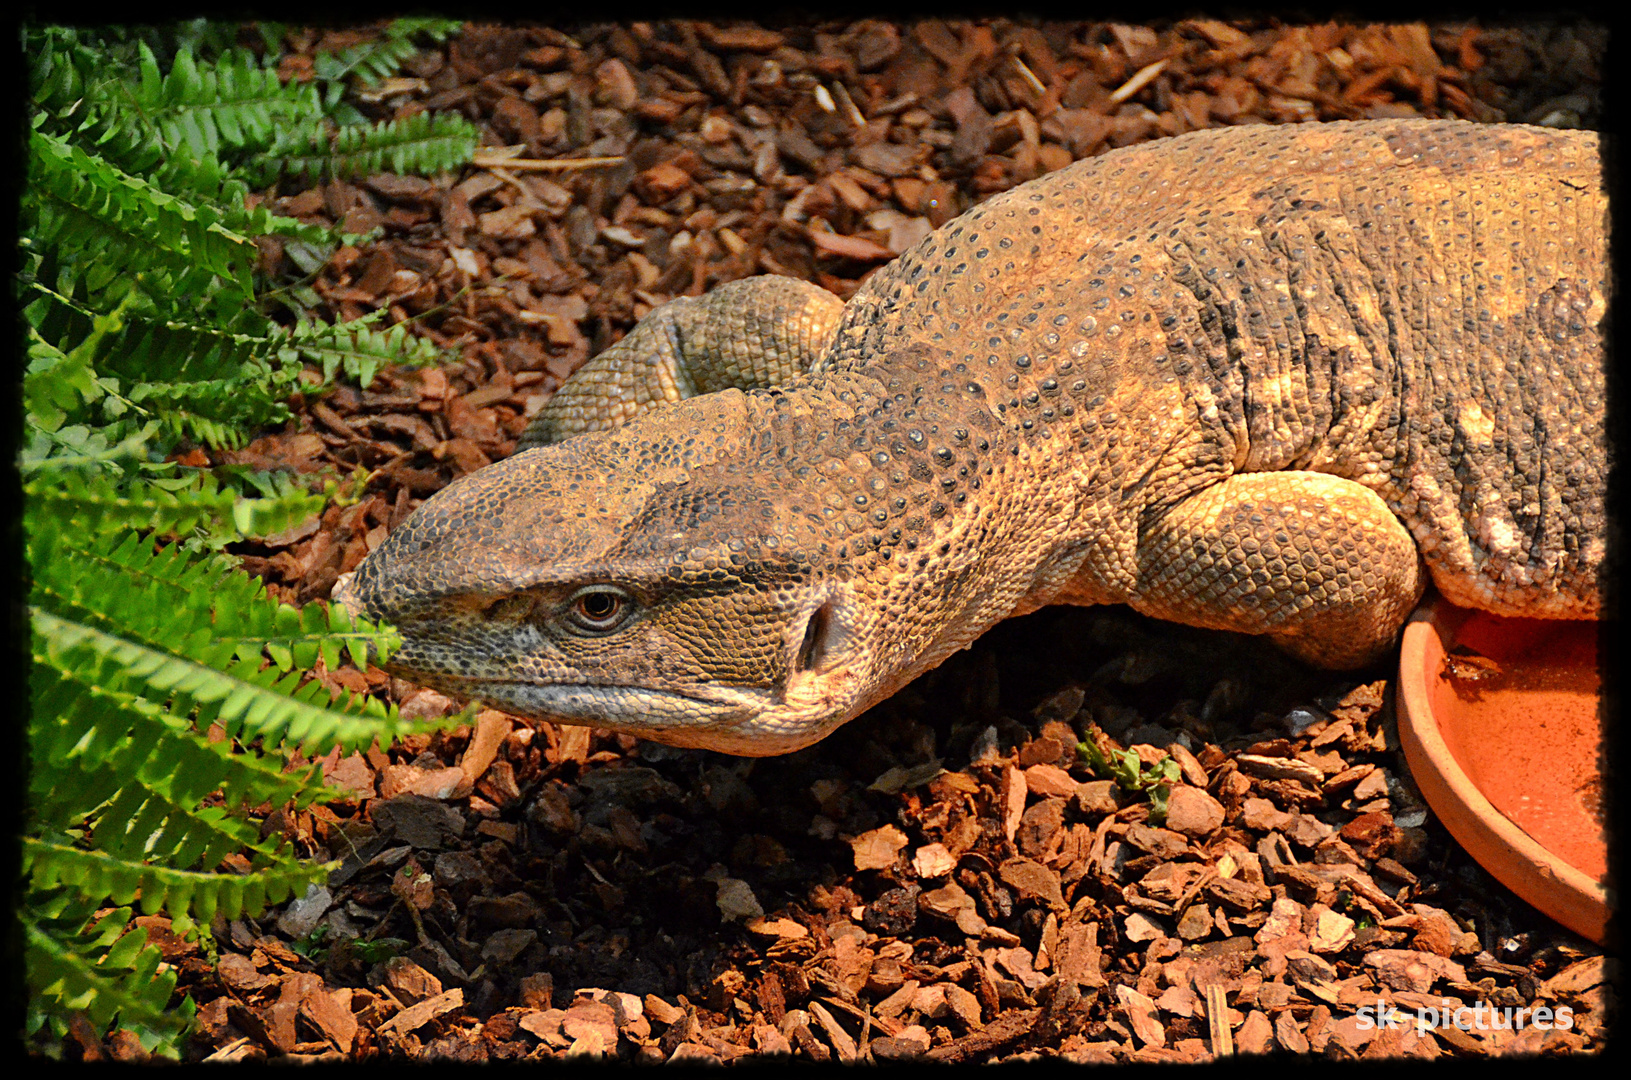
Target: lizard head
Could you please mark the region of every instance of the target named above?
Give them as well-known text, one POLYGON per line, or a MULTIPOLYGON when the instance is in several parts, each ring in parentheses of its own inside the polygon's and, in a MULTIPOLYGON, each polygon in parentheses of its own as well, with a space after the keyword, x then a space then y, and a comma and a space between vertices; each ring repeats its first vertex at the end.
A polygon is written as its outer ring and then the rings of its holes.
POLYGON ((845 569, 827 559, 820 516, 791 506, 787 495, 753 484, 754 461, 775 454, 768 435, 752 423, 744 394, 729 391, 685 402, 620 428, 525 452, 457 481, 426 502, 335 588, 335 599, 354 612, 395 624, 405 642, 386 670, 415 682, 534 718, 619 730, 656 741, 754 756, 785 753, 817 741, 880 696, 865 642, 882 633, 845 569))

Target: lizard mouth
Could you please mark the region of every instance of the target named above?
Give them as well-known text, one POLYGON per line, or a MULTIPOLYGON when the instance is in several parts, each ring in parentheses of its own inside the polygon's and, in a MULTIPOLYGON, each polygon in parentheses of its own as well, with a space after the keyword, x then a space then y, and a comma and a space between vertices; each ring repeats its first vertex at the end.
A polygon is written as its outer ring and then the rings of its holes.
POLYGON ((769 703, 769 697, 762 690, 714 685, 691 692, 623 684, 543 683, 522 680, 449 676, 419 677, 461 696, 472 697, 523 715, 572 724, 645 732, 697 726, 733 725, 757 716, 769 703))

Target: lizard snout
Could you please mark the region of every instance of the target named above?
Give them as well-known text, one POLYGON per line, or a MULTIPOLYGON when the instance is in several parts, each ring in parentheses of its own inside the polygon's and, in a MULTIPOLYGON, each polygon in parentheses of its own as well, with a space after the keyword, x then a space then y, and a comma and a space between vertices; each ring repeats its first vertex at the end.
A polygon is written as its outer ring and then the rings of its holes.
POLYGON ((357 598, 351 587, 356 575, 355 570, 344 574, 340 575, 333 588, 331 595, 332 602, 337 603, 355 617, 361 615, 362 611, 357 598))

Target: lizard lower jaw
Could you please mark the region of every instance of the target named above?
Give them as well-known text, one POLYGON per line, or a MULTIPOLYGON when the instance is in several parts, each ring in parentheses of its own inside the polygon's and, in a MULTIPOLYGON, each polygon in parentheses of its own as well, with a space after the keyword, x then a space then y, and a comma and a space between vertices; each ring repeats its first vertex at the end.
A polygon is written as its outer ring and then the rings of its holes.
POLYGON ((664 731, 738 726, 750 721, 769 704, 769 694, 751 689, 711 686, 688 692, 627 685, 553 684, 506 680, 462 679, 449 689, 523 715, 560 722, 628 731, 666 742, 664 731))
POLYGON ((606 728, 672 746, 696 748, 749 757, 772 756, 794 752, 822 739, 836 726, 839 717, 820 704, 811 709, 789 708, 765 691, 733 687, 711 686, 689 693, 643 687, 573 684, 540 684, 509 680, 465 678, 414 673, 413 680, 463 698, 477 698, 488 705, 530 718, 571 725, 606 728))

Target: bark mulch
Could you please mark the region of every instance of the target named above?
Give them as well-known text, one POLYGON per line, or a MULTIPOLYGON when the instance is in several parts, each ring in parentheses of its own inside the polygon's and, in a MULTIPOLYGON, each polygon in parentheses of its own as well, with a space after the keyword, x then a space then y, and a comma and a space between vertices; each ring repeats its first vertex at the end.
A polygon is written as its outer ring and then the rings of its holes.
MULTIPOLYGON (((483 711, 472 726, 322 763, 349 799, 264 819, 314 858, 342 860, 326 886, 263 917, 218 924, 210 951, 144 919, 200 1011, 192 1059, 727 1061, 766 1054, 829 1061, 1192 1060, 1276 1051, 1362 1059, 1597 1051, 1614 1001, 1612 960, 1519 902, 1468 858, 1421 803, 1398 755, 1389 669, 1340 676, 1300 668, 1257 641, 1152 622, 1122 610, 1051 609, 1010 623, 816 747, 780 759, 742 760, 483 711), (1486 1030, 1366 1025, 1379 1004, 1405 1011, 1479 1005, 1572 1010, 1571 1027, 1486 1030), (1163 820, 1145 794, 1092 774, 1075 750, 1084 730, 1107 752, 1128 748, 1147 772, 1177 763, 1163 820)), ((297 400, 297 421, 218 461, 366 476, 360 498, 286 534, 241 546, 245 565, 289 601, 317 602, 429 494, 506 454, 531 414, 575 368, 664 300, 758 272, 795 274, 848 297, 869 272, 987 195, 1112 147, 1217 124, 1420 115, 1594 126, 1605 35, 1588 26, 1021 23, 932 20, 775 26, 670 22, 523 28, 476 26, 360 100, 379 117, 458 109, 488 133, 480 166, 437 180, 390 176, 263 194, 279 213, 382 232, 378 241, 339 251, 310 282, 336 316, 385 310, 463 359, 443 368, 385 371, 366 389, 345 386, 297 400)), ((385 695, 411 715, 445 715, 450 701, 379 672, 319 671, 330 687, 385 695)), ((83 1056, 139 1057, 129 1040, 84 1038, 83 1056)), ((301 78, 320 34, 304 32, 283 74, 301 78)), ((290 274, 292 253, 266 245, 265 268, 290 274)))

